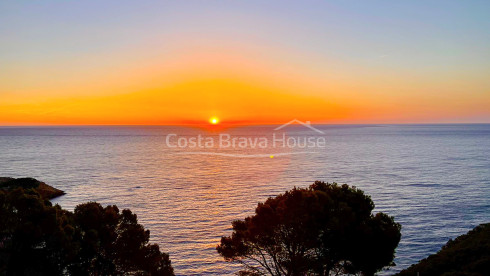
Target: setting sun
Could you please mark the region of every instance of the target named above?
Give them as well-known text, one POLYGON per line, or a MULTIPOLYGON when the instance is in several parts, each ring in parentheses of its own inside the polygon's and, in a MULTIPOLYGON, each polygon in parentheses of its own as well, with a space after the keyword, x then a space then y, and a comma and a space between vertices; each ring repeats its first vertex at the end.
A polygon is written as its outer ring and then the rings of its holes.
POLYGON ((219 123, 219 119, 217 117, 214 117, 210 118, 209 122, 214 125, 218 124, 219 123))

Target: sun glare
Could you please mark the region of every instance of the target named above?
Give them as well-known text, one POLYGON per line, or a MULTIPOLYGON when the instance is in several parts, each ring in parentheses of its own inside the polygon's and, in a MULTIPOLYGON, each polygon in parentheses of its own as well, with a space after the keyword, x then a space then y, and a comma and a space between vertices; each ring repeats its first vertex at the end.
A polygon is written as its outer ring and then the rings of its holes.
POLYGON ((217 117, 213 117, 209 119, 209 122, 214 125, 215 125, 219 123, 219 119, 217 117))

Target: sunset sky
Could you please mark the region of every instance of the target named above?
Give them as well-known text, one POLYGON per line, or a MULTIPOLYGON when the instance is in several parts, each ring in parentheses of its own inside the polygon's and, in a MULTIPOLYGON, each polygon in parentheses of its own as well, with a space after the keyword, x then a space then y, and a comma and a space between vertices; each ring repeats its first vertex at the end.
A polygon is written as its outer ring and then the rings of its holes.
POLYGON ((283 123, 295 118, 320 123, 445 123, 490 122, 490 1, 387 1, 237 1, 120 1, 0 1, 0 125, 25 125, 200 124, 215 116, 223 123, 250 124, 283 123))

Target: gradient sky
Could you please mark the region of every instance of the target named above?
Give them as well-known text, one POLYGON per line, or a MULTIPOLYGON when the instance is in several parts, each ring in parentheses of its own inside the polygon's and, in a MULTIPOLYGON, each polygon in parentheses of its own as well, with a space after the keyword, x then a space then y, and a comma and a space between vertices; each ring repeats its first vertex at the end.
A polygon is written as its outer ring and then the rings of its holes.
POLYGON ((206 122, 213 115, 228 123, 284 123, 294 118, 327 123, 439 123, 490 122, 490 1, 113 1, 66 1, 0 1, 0 125, 77 124, 173 124, 206 122))

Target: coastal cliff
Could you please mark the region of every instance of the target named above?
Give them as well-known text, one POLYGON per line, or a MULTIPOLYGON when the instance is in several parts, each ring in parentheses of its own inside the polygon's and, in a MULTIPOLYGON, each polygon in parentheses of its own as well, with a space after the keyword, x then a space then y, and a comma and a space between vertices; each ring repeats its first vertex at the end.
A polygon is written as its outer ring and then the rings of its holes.
POLYGON ((65 192, 46 184, 46 183, 37 180, 33 178, 18 178, 4 177, 0 177, 0 189, 5 190, 10 190, 21 187, 25 189, 33 189, 37 191, 42 197, 48 199, 52 199, 61 196, 65 194, 65 192))

